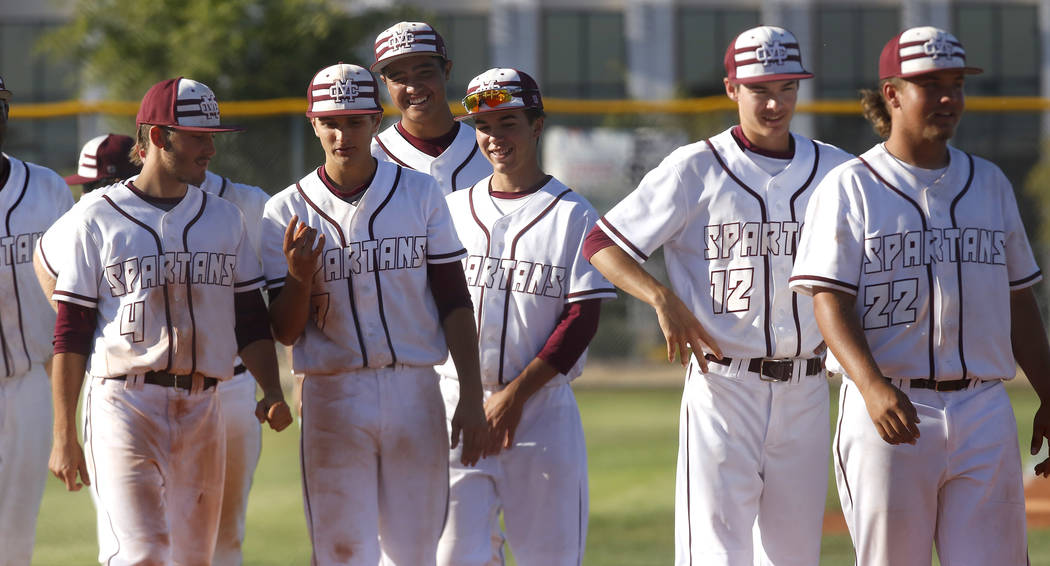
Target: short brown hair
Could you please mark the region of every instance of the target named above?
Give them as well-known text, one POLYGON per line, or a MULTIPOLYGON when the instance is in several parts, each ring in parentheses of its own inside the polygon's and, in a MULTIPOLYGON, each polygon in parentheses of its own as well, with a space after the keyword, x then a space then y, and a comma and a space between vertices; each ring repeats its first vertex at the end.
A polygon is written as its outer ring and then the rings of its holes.
POLYGON ((871 123, 875 133, 884 139, 889 139, 892 123, 891 116, 882 93, 882 87, 887 83, 891 83, 898 88, 902 86, 903 80, 895 77, 880 80, 878 90, 862 89, 860 93, 863 116, 871 123))
MULTIPOLYGON (((135 142, 129 153, 129 159, 135 165, 140 167, 143 165, 143 161, 139 154, 141 150, 146 150, 150 145, 149 135, 150 129, 155 126, 149 124, 140 124, 137 130, 135 142)), ((170 129, 162 126, 158 126, 164 131, 165 147, 169 147, 170 143, 170 129)))

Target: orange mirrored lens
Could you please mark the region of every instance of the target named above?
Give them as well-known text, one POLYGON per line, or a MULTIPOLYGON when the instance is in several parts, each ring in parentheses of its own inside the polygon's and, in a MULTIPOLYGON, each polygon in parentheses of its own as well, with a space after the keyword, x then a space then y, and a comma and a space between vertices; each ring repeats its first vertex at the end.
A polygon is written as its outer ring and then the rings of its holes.
POLYGON ((471 94, 466 96, 462 101, 463 104, 468 113, 476 112, 479 108, 482 102, 490 108, 494 108, 502 104, 504 104, 513 100, 513 94, 507 89, 498 89, 496 90, 490 90, 471 94))

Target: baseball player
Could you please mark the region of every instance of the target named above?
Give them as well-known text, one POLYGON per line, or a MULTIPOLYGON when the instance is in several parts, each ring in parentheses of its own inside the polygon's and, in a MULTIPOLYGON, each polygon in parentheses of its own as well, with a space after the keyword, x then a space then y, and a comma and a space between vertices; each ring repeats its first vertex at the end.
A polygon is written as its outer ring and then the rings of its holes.
POLYGON ((643 179, 638 188, 599 220, 586 245, 590 260, 611 282, 654 307, 667 342, 669 362, 677 355, 688 367, 681 411, 676 499, 676 564, 763 564, 812 565, 818 563, 829 447, 828 389, 822 366, 822 342, 807 298, 795 296, 787 287, 805 208, 817 181, 849 156, 841 150, 789 132, 800 80, 812 77, 802 65, 797 39, 783 28, 762 25, 739 34, 726 49, 724 91, 738 105, 739 125, 711 138, 677 149, 643 179), (640 264, 663 244, 671 290, 657 281, 640 264))
POLYGON ((373 158, 367 148, 382 119, 376 81, 366 68, 342 63, 319 70, 308 87, 308 117, 326 155, 324 164, 269 200, 265 208, 262 231, 263 264, 271 295, 270 317, 276 339, 293 346, 293 372, 303 374, 301 456, 305 513, 313 550, 313 565, 377 565, 432 566, 447 507, 449 442, 445 432, 445 414, 434 366, 451 354, 458 369, 463 396, 452 418, 452 447, 457 446, 462 432, 464 464, 474 464, 481 455, 486 430, 478 365, 477 340, 469 297, 459 261, 467 254, 456 235, 441 191, 430 176, 373 158))
MULTIPOLYGON (((29 566, 32 555, 37 517, 47 476, 46 469, 51 437, 48 425, 51 415, 48 375, 52 349, 50 339, 55 318, 35 281, 32 265, 32 251, 35 241, 72 203, 71 193, 61 177, 49 169, 0 153, 0 212, 4 221, 0 241, 2 248, 0 271, 0 292, 4 297, 0 309, 0 440, 0 566, 29 566)), ((0 150, 5 140, 11 94, 0 76, 0 150)))
MULTIPOLYGON (((261 427, 254 414, 256 389, 255 380, 241 360, 236 359, 233 378, 217 385, 227 442, 226 449, 224 491, 218 538, 212 564, 217 566, 239 565, 242 559, 241 550, 245 534, 245 519, 248 496, 261 448, 261 427)), ((60 266, 69 264, 70 248, 65 244, 75 223, 64 221, 79 216, 77 210, 105 191, 91 192, 101 185, 110 185, 117 181, 136 175, 141 166, 133 138, 111 134, 91 139, 81 152, 78 175, 65 178, 67 183, 84 183, 84 195, 70 213, 64 215, 38 239, 34 261, 39 282, 48 296, 53 292, 60 266)), ((246 223, 248 237, 253 251, 258 255, 259 223, 268 195, 258 187, 238 183, 207 170, 202 181, 195 181, 201 190, 229 201, 236 205, 246 219, 254 219, 246 223)))
MULTIPOLYGON (((545 122, 540 90, 532 76, 514 69, 493 68, 472 79, 463 103, 476 127, 478 148, 495 169, 492 175, 446 198, 457 231, 469 254, 462 264, 477 318, 486 417, 491 428, 487 456, 474 469, 461 465, 459 450, 450 452, 450 513, 438 549, 439 566, 499 565, 503 557, 500 512, 518 565, 579 566, 584 552, 588 511, 586 449, 580 417, 569 382, 581 374, 586 348, 597 329, 601 300, 615 298, 615 289, 582 257, 582 242, 598 215, 586 200, 541 170, 538 158, 538 142, 545 122)), ((459 399, 459 384, 453 363, 439 367, 447 410, 451 413, 459 399)))
POLYGON ((478 149, 474 130, 466 124, 454 120, 446 98, 446 86, 451 74, 452 61, 448 58, 443 38, 431 25, 420 22, 401 22, 380 33, 375 42, 375 60, 370 69, 379 73, 394 105, 401 113, 401 119, 377 135, 371 143, 371 152, 376 158, 429 174, 434 177, 445 194, 471 186, 480 179, 492 173, 492 166, 478 149))
MULTIPOLYGON (((830 350, 828 369, 843 373, 838 430, 834 444, 835 470, 841 503, 860 564, 930 565, 934 543, 942 564, 1027 564, 1024 499, 1015 418, 1002 382, 1013 378, 1018 363, 1042 399, 1050 397, 1050 350, 1031 286, 1041 278, 1023 227, 1010 183, 997 166, 947 145, 964 111, 964 76, 981 71, 967 65, 965 49, 951 33, 932 27, 915 27, 902 32, 884 45, 879 62, 880 89, 864 94, 865 112, 885 141, 827 175, 810 201, 802 243, 790 282, 793 290, 812 295, 817 320, 830 350)), ((1032 443, 1033 455, 1050 429, 1050 414, 1045 403, 1036 411, 1032 443)))
POLYGON ((276 360, 261 291, 262 277, 241 212, 232 204, 198 189, 214 151, 213 134, 237 129, 221 125, 214 93, 202 83, 180 77, 155 84, 146 94, 139 109, 137 151, 144 164, 140 176, 104 189, 71 219, 72 262, 59 271, 54 293, 59 308, 55 328, 55 441, 49 467, 73 491, 90 484, 100 506, 100 562, 107 564, 211 564, 222 498, 225 437, 215 385, 233 376, 233 361, 238 352, 259 381, 265 395, 256 408, 257 417, 279 431, 292 422, 276 373, 276 360), (85 404, 85 455, 78 442, 73 417, 85 369, 92 377, 85 404))
POLYGON ((70 185, 82 185, 82 193, 86 194, 98 188, 110 185, 138 174, 142 164, 132 164, 129 155, 135 143, 134 139, 128 136, 113 133, 92 138, 84 145, 79 156, 77 174, 65 177, 66 183, 70 185))

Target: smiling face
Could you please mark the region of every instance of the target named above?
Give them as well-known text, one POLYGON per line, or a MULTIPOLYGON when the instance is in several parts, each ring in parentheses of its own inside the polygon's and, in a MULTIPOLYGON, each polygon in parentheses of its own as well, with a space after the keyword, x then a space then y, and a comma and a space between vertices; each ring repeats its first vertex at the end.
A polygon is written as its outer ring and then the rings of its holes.
POLYGON ((315 134, 320 141, 326 156, 326 166, 337 169, 346 169, 362 166, 371 161, 370 146, 372 137, 377 132, 381 119, 381 113, 315 117, 310 120, 315 134))
POLYGON ((544 117, 537 118, 530 123, 523 108, 503 111, 478 114, 474 119, 477 143, 483 154, 493 166, 495 176, 526 182, 538 174, 542 175, 538 162, 537 143, 543 128, 544 117))
POLYGON ((445 87, 451 72, 452 63, 433 55, 422 54, 401 58, 390 63, 382 70, 381 79, 388 89, 392 102, 402 114, 402 121, 418 123, 424 126, 431 122, 451 120, 451 114, 447 103, 445 87))
POLYGON ((962 69, 948 69, 896 81, 887 81, 883 86, 883 93, 892 117, 891 137, 900 136, 914 142, 927 142, 946 143, 954 134, 965 107, 964 87, 965 75, 962 69))
POLYGON ((798 79, 738 84, 734 84, 725 78, 724 83, 727 96, 737 103, 740 123, 745 135, 749 141, 761 148, 773 151, 785 151, 789 148, 790 124, 796 105, 799 83, 798 79))

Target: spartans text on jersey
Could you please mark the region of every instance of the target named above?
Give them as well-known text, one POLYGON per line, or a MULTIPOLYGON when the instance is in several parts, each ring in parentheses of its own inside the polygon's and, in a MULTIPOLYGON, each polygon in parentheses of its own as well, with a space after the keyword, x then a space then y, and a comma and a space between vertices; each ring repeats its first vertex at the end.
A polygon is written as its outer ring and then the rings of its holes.
POLYGON ((167 252, 159 255, 152 255, 132 258, 107 265, 104 270, 105 279, 109 286, 113 297, 120 297, 139 289, 146 289, 169 284, 194 284, 228 286, 233 286, 237 260, 237 255, 202 251, 197 253, 185 252, 167 252))
POLYGON ((378 240, 372 239, 350 243, 342 248, 331 248, 324 251, 323 275, 325 281, 330 281, 349 278, 352 274, 399 269, 419 268, 423 266, 426 258, 427 244, 427 236, 400 236, 378 240))
POLYGON ((567 270, 565 267, 521 260, 471 255, 465 260, 464 271, 468 286, 494 288, 516 292, 558 298, 562 297, 567 270))
POLYGON ((733 222, 706 226, 707 247, 705 253, 705 260, 731 259, 736 249, 736 257, 748 257, 774 255, 794 255, 799 240, 801 223, 793 221, 775 222, 733 222))
POLYGON ((865 253, 864 272, 869 274, 892 270, 903 267, 912 267, 943 262, 956 263, 975 263, 1005 265, 1006 260, 1005 249, 1006 232, 999 230, 989 230, 973 227, 964 228, 928 229, 881 235, 865 239, 865 253))

